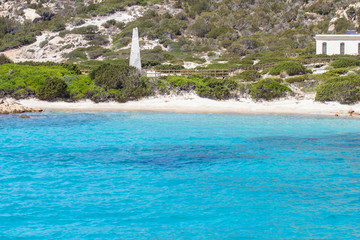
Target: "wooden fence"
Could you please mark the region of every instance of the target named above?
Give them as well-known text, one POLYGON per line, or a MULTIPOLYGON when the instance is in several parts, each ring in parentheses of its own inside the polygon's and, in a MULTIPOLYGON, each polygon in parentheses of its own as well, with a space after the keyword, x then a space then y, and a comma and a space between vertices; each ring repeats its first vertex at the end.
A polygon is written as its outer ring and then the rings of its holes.
MULTIPOLYGON (((144 70, 145 76, 153 78, 157 78, 163 76, 185 76, 198 75, 206 77, 210 77, 221 78, 229 77, 233 75, 237 72, 248 70, 255 70, 260 71, 265 69, 270 68, 278 63, 270 63, 268 64, 263 64, 247 66, 241 66, 236 69, 191 69, 169 70, 156 70, 152 69, 148 70, 144 70)), ((295 61, 305 64, 326 64, 338 58, 332 58, 320 58, 302 59, 298 59, 295 61)))
POLYGON ((206 77, 210 77, 221 78, 228 77, 233 70, 229 69, 185 69, 173 70, 169 69, 165 70, 153 70, 149 69, 151 70, 144 70, 145 74, 145 76, 149 77, 156 78, 163 76, 187 76, 198 75, 206 77))
MULTIPOLYGON (((197 75, 205 77, 209 77, 222 78, 230 77, 239 72, 246 70, 255 70, 260 71, 265 69, 270 68, 278 63, 270 63, 268 64, 263 64, 247 66, 241 66, 235 69, 184 69, 176 70, 172 69, 162 70, 149 69, 143 70, 144 76, 152 78, 156 78, 164 76, 182 76, 189 77, 187 76, 197 75)), ((327 58, 319 58, 297 59, 293 61, 298 62, 305 64, 326 64, 332 61, 341 58, 333 58, 329 57, 327 58)), ((82 74, 88 74, 91 70, 82 70, 82 74)))

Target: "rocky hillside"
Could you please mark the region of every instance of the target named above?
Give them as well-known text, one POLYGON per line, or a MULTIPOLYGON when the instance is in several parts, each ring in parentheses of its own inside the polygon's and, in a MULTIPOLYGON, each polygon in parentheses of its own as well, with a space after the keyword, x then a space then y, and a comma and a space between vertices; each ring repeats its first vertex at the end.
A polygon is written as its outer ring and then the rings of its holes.
POLYGON ((360 3, 353 1, 318 0, 314 1, 282 0, 193 0, 161 1, 131 0, 119 1, 115 0, 89 1, 29 0, 25 1, 13 0, 0 0, 0 50, 15 62, 31 61, 78 62, 85 62, 89 60, 118 59, 128 59, 132 28, 138 27, 140 32, 144 68, 151 67, 164 63, 184 66, 188 68, 205 65, 211 68, 228 68, 246 64, 255 64, 254 59, 274 60, 289 56, 309 55, 314 53, 314 35, 321 33, 342 33, 349 29, 359 29, 360 17, 360 3))

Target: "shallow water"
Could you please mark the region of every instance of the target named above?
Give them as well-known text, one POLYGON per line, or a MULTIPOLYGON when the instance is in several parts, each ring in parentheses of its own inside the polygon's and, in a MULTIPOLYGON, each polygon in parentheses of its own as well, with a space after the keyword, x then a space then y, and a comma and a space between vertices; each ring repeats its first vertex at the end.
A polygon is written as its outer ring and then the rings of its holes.
POLYGON ((0 116, 0 239, 229 239, 360 239, 360 121, 355 119, 342 119, 295 116, 176 114, 138 113, 70 113, 49 112, 35 115, 34 119, 18 119, 14 116, 0 116))

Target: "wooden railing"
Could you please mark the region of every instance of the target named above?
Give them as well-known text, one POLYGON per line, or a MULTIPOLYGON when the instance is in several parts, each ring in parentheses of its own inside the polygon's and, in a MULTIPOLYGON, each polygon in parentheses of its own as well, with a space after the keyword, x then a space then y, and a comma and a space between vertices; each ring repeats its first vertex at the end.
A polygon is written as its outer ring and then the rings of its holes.
MULTIPOLYGON (((222 78, 230 77, 238 72, 246 70, 255 70, 260 71, 265 69, 270 68, 278 63, 270 63, 268 64, 263 64, 247 66, 241 66, 235 69, 182 69, 178 70, 172 69, 162 70, 148 69, 144 70, 144 75, 151 78, 157 78, 163 76, 184 76, 189 77, 187 76, 197 75, 205 77, 209 77, 222 78)), ((340 58, 326 57, 328 58, 319 58, 299 59, 293 60, 304 64, 325 64, 340 58)), ((92 70, 82 70, 82 74, 87 74, 92 70)))
MULTIPOLYGON (((198 75, 208 77, 222 78, 229 77, 233 75, 238 71, 251 70, 255 70, 260 71, 272 67, 278 63, 270 63, 268 64, 263 64, 247 66, 241 66, 236 69, 195 69, 165 70, 156 70, 152 69, 148 70, 144 70, 145 76, 153 78, 157 78, 163 76, 187 76, 198 75)), ((328 57, 330 58, 321 58, 301 59, 297 59, 296 62, 300 62, 304 64, 324 64, 330 62, 338 58, 334 58, 328 57)))
POLYGON ((163 76, 188 76, 197 75, 205 77, 210 77, 221 78, 228 77, 233 70, 229 69, 183 69, 175 70, 171 69, 163 70, 153 70, 149 69, 151 70, 145 70, 145 76, 149 77, 156 78, 163 76))

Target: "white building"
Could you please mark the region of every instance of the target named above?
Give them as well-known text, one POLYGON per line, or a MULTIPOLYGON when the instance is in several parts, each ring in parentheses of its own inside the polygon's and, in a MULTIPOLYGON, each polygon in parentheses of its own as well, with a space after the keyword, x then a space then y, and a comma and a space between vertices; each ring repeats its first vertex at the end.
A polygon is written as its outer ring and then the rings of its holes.
POLYGON ((360 34, 356 34, 356 33, 352 31, 348 31, 348 33, 340 35, 341 34, 327 35, 315 35, 316 43, 316 54, 337 55, 360 55, 360 34))

